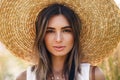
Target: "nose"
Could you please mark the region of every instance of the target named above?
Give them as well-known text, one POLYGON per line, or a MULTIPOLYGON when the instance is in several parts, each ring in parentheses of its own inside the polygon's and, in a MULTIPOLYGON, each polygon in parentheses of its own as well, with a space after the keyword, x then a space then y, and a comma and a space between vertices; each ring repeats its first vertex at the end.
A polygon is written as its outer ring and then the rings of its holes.
POLYGON ((58 42, 62 42, 63 37, 61 33, 62 32, 57 32, 59 33, 56 33, 55 37, 55 41, 58 42))

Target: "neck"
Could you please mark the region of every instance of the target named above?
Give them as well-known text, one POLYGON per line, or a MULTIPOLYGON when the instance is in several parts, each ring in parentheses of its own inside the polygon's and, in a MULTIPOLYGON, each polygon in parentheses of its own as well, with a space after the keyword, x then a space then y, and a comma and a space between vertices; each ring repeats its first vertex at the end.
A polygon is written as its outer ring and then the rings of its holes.
POLYGON ((52 60, 53 72, 63 72, 64 65, 66 58, 66 56, 63 57, 63 56, 58 57, 54 56, 52 56, 52 60))

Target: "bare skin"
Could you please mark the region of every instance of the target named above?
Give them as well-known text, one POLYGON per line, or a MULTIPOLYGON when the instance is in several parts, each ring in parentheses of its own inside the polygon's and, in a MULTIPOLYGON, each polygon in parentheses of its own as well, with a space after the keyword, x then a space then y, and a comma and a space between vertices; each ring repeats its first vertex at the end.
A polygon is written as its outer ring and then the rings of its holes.
POLYGON ((66 58, 64 57, 55 57, 54 59, 54 55, 52 59, 53 71, 56 72, 61 72, 62 71, 64 66, 64 62, 66 58))
MULTIPOLYGON (((96 67, 95 72, 95 80, 105 80, 105 77, 103 73, 100 68, 96 67)), ((17 80, 26 80, 26 71, 25 71, 21 73, 16 79, 17 80)), ((92 71, 91 73, 92 70, 91 70, 93 66, 91 66, 90 71, 90 80, 93 80, 91 79, 92 77, 92 73, 91 75, 92 71)))
POLYGON ((69 24, 69 23, 66 18, 62 15, 56 15, 52 17, 51 17, 48 23, 48 28, 47 26, 46 34, 44 39, 46 47, 50 53, 51 55, 53 72, 61 72, 63 69, 64 63, 70 50, 72 49, 74 42, 74 38, 72 29, 69 24))

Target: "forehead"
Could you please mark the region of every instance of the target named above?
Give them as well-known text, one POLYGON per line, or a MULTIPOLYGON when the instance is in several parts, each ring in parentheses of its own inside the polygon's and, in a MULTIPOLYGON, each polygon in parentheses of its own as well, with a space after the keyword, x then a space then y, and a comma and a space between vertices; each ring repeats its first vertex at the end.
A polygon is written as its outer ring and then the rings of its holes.
POLYGON ((56 16, 52 16, 49 20, 48 23, 48 27, 63 26, 70 26, 68 21, 66 17, 63 15, 54 15, 56 16))

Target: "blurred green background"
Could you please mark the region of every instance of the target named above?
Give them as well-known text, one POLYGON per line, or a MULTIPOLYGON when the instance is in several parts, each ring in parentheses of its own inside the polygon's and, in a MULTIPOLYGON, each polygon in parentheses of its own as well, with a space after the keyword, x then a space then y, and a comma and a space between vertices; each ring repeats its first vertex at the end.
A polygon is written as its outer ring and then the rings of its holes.
POLYGON ((0 80, 15 80, 15 79, 22 71, 26 70, 27 67, 31 65, 30 64, 16 57, 9 52, 11 51, 9 51, 4 47, 6 46, 3 46, 0 42, 0 80))

